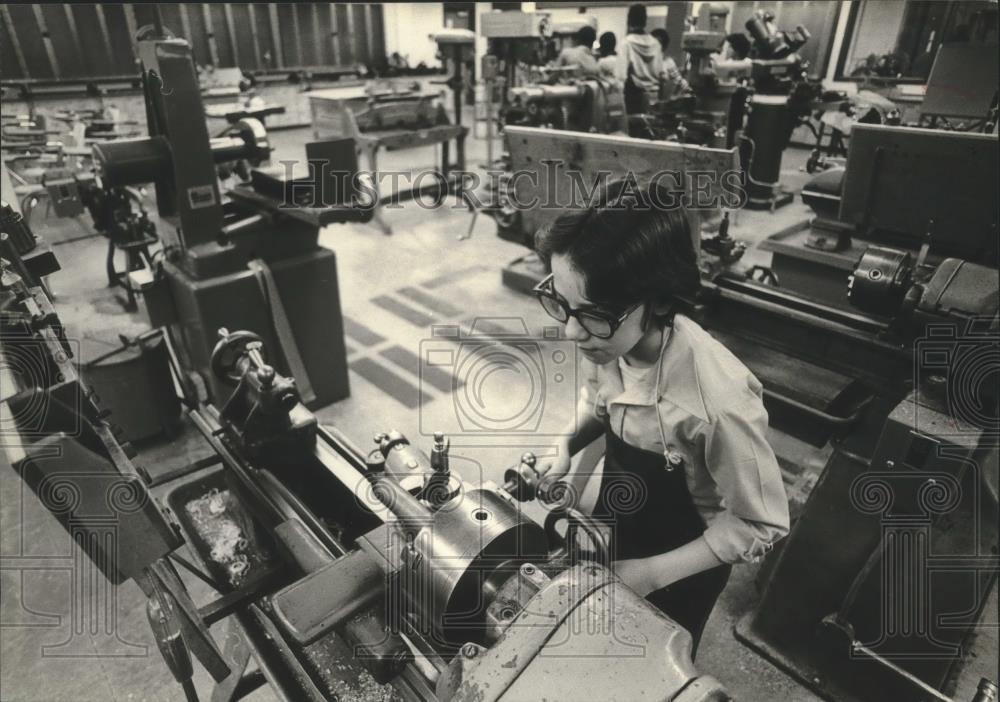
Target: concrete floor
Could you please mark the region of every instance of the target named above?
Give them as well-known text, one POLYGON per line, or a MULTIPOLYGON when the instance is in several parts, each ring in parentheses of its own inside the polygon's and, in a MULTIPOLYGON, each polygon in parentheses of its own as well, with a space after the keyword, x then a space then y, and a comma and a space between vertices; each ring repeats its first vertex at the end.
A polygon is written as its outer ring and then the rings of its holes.
MULTIPOLYGON (((521 323, 538 336, 549 321, 534 301, 501 285, 500 268, 525 251, 496 237, 493 220, 480 217, 471 240, 457 242, 457 235, 467 229, 471 215, 462 208, 428 211, 411 203, 386 215, 396 234, 388 238, 369 225, 337 225, 323 230, 321 243, 337 252, 343 313, 347 322, 351 397, 317 412, 321 422, 336 427, 361 447, 368 447, 375 432, 396 428, 428 449, 430 432, 441 428, 451 433, 453 465, 467 481, 502 480, 502 473, 526 448, 542 454, 552 445, 536 433, 521 440, 494 440, 457 431, 454 399, 435 387, 421 387, 417 359, 436 343, 429 326, 444 323, 468 325, 478 317, 512 328, 521 323)), ((105 602, 110 626, 74 631, 70 576, 76 552, 62 530, 6 467, 0 470, 2 577, 0 701, 71 700, 82 702, 184 699, 159 656, 145 620, 144 599, 132 582, 117 588, 105 602)), ((808 701, 818 698, 733 639, 732 628, 737 619, 752 608, 758 596, 754 582, 758 565, 738 566, 708 624, 699 654, 698 669, 723 681, 738 699, 808 701)), ((104 239, 93 238, 55 246, 64 270, 51 278, 60 315, 86 355, 93 356, 118 333, 135 334, 146 327, 142 314, 124 314, 103 282, 104 239)), ((188 426, 177 441, 142 446, 138 462, 154 475, 211 453, 196 431, 188 426)), ((775 212, 741 212, 731 234, 754 243, 806 217, 807 209, 799 201, 775 212)), ((90 231, 89 222, 46 218, 41 208, 32 223, 36 232, 54 244, 90 231)), ((775 435, 776 450, 809 475, 821 469, 826 455, 775 435)), ((312 137, 305 129, 274 133, 275 159, 303 158, 303 144, 312 137)), ((435 162, 431 148, 391 154, 379 166, 412 169, 435 162)), ((556 391, 545 407, 544 425, 560 426, 572 406, 572 392, 556 391)), ((808 154, 793 149, 786 152, 784 182, 795 189, 806 179, 799 169, 808 154)), ((479 164, 486 158, 483 141, 469 139, 469 164, 479 164)), ((210 688, 210 677, 196 664, 195 681, 205 699, 210 688)), ((211 596, 207 588, 192 580, 190 586, 198 603, 211 596)), ((494 385, 488 392, 517 394, 524 388, 494 385)), ((768 262, 768 255, 751 250, 746 263, 768 262)), ((275 697, 266 687, 249 698, 261 702, 275 697)))

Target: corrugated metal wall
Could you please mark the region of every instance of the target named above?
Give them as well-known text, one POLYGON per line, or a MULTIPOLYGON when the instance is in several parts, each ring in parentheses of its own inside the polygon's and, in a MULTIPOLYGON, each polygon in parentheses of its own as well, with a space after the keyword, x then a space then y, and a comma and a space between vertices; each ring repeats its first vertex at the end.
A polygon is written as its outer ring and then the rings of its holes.
MULTIPOLYGON (((248 71, 306 66, 350 66, 360 63, 377 63, 385 56, 382 6, 375 4, 344 3, 159 3, 164 26, 189 41, 198 64, 241 68, 248 71)), ((7 80, 28 79, 51 80, 133 75, 136 71, 133 39, 137 29, 154 23, 153 4, 91 4, 87 3, 41 4, 0 3, 0 78, 7 80)))

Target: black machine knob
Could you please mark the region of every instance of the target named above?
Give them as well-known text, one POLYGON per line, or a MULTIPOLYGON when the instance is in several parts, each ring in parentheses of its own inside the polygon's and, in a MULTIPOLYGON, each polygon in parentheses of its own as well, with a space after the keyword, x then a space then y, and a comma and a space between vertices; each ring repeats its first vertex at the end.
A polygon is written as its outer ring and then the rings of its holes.
POLYGON ((430 458, 432 468, 439 473, 447 473, 449 470, 449 458, 448 453, 450 446, 450 441, 446 441, 445 436, 443 432, 434 432, 434 444, 430 458))

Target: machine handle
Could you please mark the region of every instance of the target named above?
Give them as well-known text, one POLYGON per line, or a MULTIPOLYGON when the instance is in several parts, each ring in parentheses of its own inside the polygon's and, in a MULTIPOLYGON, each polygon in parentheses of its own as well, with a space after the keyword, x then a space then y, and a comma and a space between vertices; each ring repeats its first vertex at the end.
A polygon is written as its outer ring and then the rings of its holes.
MULTIPOLYGON (((587 534, 588 539, 594 550, 594 560, 606 567, 611 567, 609 550, 607 540, 601 531, 599 525, 594 519, 574 508, 570 507, 563 510, 549 512, 545 520, 544 526, 549 545, 562 541, 569 551, 568 545, 572 543, 575 538, 575 531, 580 530, 587 534), (568 523, 565 541, 555 529, 558 522, 565 518, 568 523)), ((551 553, 555 553, 559 549, 553 549, 551 553)))
POLYGON ((239 367, 240 360, 248 355, 251 349, 251 344, 259 345, 263 342, 257 334, 247 331, 239 331, 231 333, 221 328, 219 341, 212 352, 210 366, 214 377, 232 386, 236 386, 242 378, 242 372, 239 367))
POLYGON ((224 242, 228 242, 235 236, 251 230, 270 219, 266 214, 255 214, 223 226, 220 231, 220 239, 224 242))

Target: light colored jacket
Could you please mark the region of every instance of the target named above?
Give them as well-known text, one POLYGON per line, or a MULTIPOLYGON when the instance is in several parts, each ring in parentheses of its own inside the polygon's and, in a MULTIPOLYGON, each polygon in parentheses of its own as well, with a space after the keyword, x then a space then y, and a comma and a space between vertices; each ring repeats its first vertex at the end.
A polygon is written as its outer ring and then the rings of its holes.
POLYGON ((600 77, 610 80, 614 80, 618 83, 623 83, 625 78, 621 61, 618 54, 611 55, 599 58, 597 62, 600 77))
POLYGON ((640 34, 628 33, 625 37, 619 52, 621 63, 620 73, 624 77, 631 76, 634 84, 648 95, 651 101, 655 101, 658 97, 661 80, 664 76, 664 67, 661 46, 656 38, 648 34, 640 34))
POLYGON ((655 372, 644 374, 643 380, 625 390, 617 360, 602 366, 586 364, 577 415, 589 412, 602 419, 607 416, 612 430, 626 442, 641 449, 683 458, 691 498, 707 526, 704 538, 717 557, 725 563, 756 561, 789 531, 788 503, 779 466, 765 435, 768 419, 762 400, 762 386, 755 376, 729 351, 691 319, 677 314, 671 331, 667 334, 655 372))
POLYGON ((579 45, 562 49, 556 60, 556 66, 577 66, 580 74, 585 77, 597 77, 599 74, 598 62, 592 51, 585 46, 579 45))

